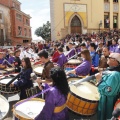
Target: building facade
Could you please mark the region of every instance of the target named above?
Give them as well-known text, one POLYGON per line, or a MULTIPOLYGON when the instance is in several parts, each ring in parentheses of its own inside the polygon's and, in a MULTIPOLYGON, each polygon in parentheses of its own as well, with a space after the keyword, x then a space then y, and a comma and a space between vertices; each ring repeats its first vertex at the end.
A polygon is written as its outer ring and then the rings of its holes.
POLYGON ((120 28, 120 8, 119 10, 120 5, 120 1, 116 0, 58 0, 60 1, 54 0, 50 0, 50 4, 51 20, 51 32, 52 40, 58 40, 63 38, 68 34, 74 33, 78 33, 82 34, 96 32, 100 32, 104 30, 107 30, 115 28, 120 28))
POLYGON ((10 14, 10 9, 9 8, 5 6, 0 4, 0 44, 1 46, 4 45, 5 40, 6 41, 10 42, 10 37, 11 39, 10 35, 11 31, 11 27, 10 14))
MULTIPOLYGON (((11 17, 8 18, 10 22, 9 27, 10 28, 9 31, 9 40, 7 40, 4 36, 4 43, 8 45, 10 44, 11 45, 15 45, 19 44, 24 45, 31 43, 32 38, 31 36, 31 32, 30 21, 31 17, 23 12, 21 10, 21 3, 17 0, 0 0, 0 5, 9 10, 9 14, 10 15, 6 16, 5 18, 5 15, 7 15, 3 9, 2 13, 4 17, 4 19, 5 19, 9 16, 11 17)), ((8 37, 7 33, 6 31, 6 34, 8 37)))

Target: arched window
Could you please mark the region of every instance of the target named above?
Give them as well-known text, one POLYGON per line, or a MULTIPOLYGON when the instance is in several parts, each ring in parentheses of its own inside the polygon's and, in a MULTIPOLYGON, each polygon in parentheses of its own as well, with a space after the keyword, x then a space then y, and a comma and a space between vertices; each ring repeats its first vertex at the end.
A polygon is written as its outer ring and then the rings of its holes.
POLYGON ((73 27, 78 26, 76 27, 81 26, 81 23, 79 18, 75 15, 72 20, 71 23, 71 27, 73 27))

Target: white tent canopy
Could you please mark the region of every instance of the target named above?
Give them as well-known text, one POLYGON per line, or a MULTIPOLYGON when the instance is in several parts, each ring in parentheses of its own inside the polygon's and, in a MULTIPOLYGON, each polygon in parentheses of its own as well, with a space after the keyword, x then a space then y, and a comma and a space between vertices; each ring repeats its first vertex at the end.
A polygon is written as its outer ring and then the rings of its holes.
POLYGON ((42 37, 38 36, 40 37, 34 36, 32 42, 38 42, 45 43, 45 41, 42 37))

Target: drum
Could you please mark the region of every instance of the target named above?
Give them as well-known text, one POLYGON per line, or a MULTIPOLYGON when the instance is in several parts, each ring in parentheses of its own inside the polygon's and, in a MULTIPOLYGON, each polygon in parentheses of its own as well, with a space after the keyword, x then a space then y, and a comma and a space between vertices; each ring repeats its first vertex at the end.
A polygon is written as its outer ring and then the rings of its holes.
POLYGON ((70 92, 69 92, 66 104, 69 109, 74 112, 81 115, 86 116, 90 116, 95 114, 98 106, 99 97, 99 93, 98 92, 97 87, 92 84, 88 82, 82 82, 80 86, 76 86, 71 84, 70 87, 70 92))
POLYGON ((2 75, 7 74, 7 71, 1 70, 0 71, 1 76, 2 75))
POLYGON ((4 70, 8 72, 6 73, 11 73, 15 71, 15 68, 7 68, 4 70))
MULTIPOLYGON (((13 113, 18 119, 23 120, 34 120, 34 119, 40 112, 40 110, 41 112, 45 104, 45 101, 42 99, 36 98, 34 98, 26 102, 24 102, 23 103, 18 105, 17 107, 16 104, 13 106, 13 113)), ((20 102, 17 103, 19 103, 22 102, 21 100, 20 102)))
POLYGON ((69 85, 73 83, 73 82, 77 82, 76 81, 81 79, 81 77, 68 77, 67 80, 69 85))
MULTIPOLYGON (((16 87, 9 87, 11 86, 7 87, 6 88, 6 84, 11 80, 12 80, 12 78, 16 77, 13 75, 9 75, 11 76, 6 76, 2 78, 0 78, 0 93, 3 94, 14 94, 20 92, 20 89, 16 87)), ((15 79, 14 83, 16 81, 15 79)))
POLYGON ((0 96, 0 120, 3 120, 5 118, 9 111, 9 104, 6 98, 1 95, 0 96))
POLYGON ((75 68, 79 65, 80 65, 81 61, 77 59, 73 59, 69 60, 65 66, 65 70, 71 70, 75 68))
POLYGON ((33 71, 38 75, 42 75, 43 67, 42 65, 34 65, 33 67, 33 71))
MULTIPOLYGON (((120 99, 118 99, 115 104, 114 109, 115 111, 118 107, 120 110, 120 99)), ((120 117, 117 119, 120 120, 120 117)))

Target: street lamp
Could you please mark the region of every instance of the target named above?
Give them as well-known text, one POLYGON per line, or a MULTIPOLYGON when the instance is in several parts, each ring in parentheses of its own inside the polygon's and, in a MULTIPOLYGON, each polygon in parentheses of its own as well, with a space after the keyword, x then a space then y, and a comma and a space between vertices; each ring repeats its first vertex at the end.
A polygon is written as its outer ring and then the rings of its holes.
POLYGON ((100 20, 99 27, 99 35, 100 33, 100 27, 102 27, 102 20, 100 20))

